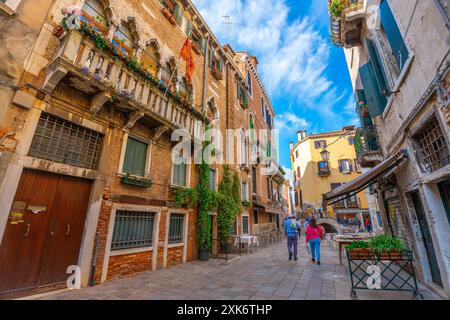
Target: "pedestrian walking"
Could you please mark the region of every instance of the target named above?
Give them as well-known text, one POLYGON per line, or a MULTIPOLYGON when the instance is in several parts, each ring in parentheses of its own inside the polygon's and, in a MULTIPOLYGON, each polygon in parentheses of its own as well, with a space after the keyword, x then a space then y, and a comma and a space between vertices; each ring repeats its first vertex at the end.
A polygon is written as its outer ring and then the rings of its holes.
POLYGON ((371 232, 371 222, 369 218, 367 217, 365 221, 365 226, 366 232, 371 232))
POLYGON ((293 215, 289 215, 289 219, 286 223, 284 227, 285 234, 287 237, 287 244, 289 256, 289 260, 292 260, 293 257, 296 262, 298 260, 297 255, 298 257, 298 230, 297 230, 300 225, 300 224, 295 218, 293 215))
POLYGON ((309 226, 308 227, 306 233, 306 240, 309 244, 311 248, 312 261, 315 262, 317 261, 317 264, 320 265, 320 247, 321 241, 324 237, 325 235, 325 231, 323 227, 317 224, 317 220, 316 219, 312 219, 309 226))

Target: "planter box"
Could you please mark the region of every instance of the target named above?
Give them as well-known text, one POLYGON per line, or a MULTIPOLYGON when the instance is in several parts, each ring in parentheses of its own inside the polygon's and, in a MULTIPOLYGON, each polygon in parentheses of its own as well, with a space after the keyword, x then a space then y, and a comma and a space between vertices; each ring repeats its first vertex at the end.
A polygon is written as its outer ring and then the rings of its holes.
POLYGON ((221 71, 215 68, 214 67, 211 71, 212 74, 214 78, 218 80, 222 80, 223 78, 223 76, 221 72, 219 72, 221 71))
POLYGON ((394 252, 384 252, 380 254, 377 254, 380 260, 401 260, 406 259, 408 258, 405 253, 401 252, 396 252, 392 251, 394 252))
POLYGON ((201 50, 197 44, 198 43, 192 43, 192 48, 194 51, 195 52, 199 55, 203 54, 202 53, 201 50))
POLYGON ((175 25, 176 23, 176 21, 173 15, 168 8, 164 8, 163 7, 162 12, 167 19, 168 19, 171 24, 175 25))
POLYGON ((152 183, 151 180, 140 178, 125 176, 121 178, 121 183, 123 184, 140 187, 145 188, 147 188, 151 187, 152 183))
POLYGON ((372 249, 345 249, 347 250, 347 254, 349 258, 349 259, 356 260, 376 259, 375 255, 372 249))

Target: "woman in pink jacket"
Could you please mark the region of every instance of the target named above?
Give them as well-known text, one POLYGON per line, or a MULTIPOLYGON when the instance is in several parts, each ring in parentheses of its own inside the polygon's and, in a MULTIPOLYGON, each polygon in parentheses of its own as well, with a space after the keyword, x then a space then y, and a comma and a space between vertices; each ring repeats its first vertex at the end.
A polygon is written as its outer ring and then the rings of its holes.
POLYGON ((323 238, 325 233, 323 227, 317 224, 317 222, 315 218, 313 218, 307 228, 306 233, 306 240, 309 244, 311 248, 312 260, 314 263, 317 259, 317 264, 320 265, 320 250, 321 238, 323 238))

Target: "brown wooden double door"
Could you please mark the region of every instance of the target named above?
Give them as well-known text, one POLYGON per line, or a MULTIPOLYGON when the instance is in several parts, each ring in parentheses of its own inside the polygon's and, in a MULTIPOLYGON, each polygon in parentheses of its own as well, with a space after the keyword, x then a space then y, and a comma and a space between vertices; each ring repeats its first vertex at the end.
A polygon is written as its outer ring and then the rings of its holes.
POLYGON ((69 265, 77 265, 82 234, 92 186, 92 182, 77 178, 31 170, 24 170, 18 187, 0 248, 0 295, 8 293, 45 287, 66 282, 69 275, 65 273, 69 265))

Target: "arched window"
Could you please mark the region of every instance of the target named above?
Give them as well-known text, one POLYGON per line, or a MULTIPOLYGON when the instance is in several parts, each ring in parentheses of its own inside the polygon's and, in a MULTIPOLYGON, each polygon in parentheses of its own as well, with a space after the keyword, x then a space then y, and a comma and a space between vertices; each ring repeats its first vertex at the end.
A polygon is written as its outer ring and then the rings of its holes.
POLYGON ((165 86, 169 86, 172 91, 175 91, 175 79, 177 79, 177 74, 175 68, 175 63, 172 59, 171 61, 167 62, 161 73, 161 80, 164 84, 165 86))
POLYGON ((160 54, 158 48, 158 46, 156 42, 151 42, 146 48, 142 54, 141 59, 141 63, 153 76, 157 76, 158 72, 158 67, 160 60, 160 54))
POLYGON ((250 71, 247 71, 247 81, 249 89, 248 90, 250 96, 252 96, 252 81, 250 71))
POLYGON ((80 18, 81 22, 91 26, 94 30, 100 34, 107 35, 108 31, 108 22, 106 13, 102 4, 97 0, 86 0, 83 5, 82 10, 82 14, 80 18))
POLYGON ((115 47, 124 55, 131 55, 134 46, 134 42, 131 30, 128 24, 124 22, 122 22, 118 29, 116 31, 113 38, 112 42, 115 47))

